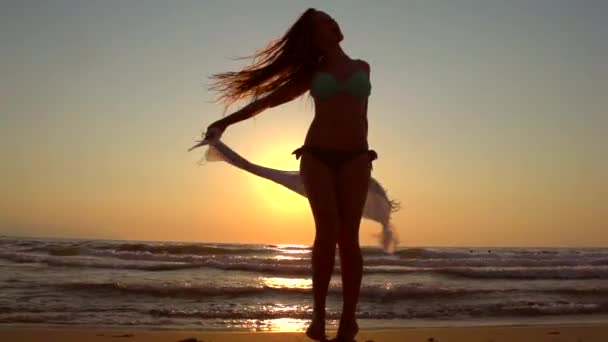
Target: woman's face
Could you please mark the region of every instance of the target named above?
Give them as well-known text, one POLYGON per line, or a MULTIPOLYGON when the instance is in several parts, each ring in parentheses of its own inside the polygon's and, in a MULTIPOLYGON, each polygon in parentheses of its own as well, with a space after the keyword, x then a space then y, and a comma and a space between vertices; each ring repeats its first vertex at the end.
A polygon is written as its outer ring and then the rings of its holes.
POLYGON ((316 42, 318 46, 321 50, 326 50, 333 47, 341 42, 344 38, 337 22, 330 16, 326 13, 321 11, 315 11, 313 19, 314 28, 315 32, 316 42))

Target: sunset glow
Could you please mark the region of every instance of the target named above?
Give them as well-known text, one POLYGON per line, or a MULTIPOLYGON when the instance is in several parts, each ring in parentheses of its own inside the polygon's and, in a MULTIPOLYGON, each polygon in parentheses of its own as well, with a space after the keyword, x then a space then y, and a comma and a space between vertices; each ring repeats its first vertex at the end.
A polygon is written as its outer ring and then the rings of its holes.
MULTIPOLYGON (((371 2, 292 2, 272 3, 272 12, 254 2, 216 2, 190 2, 172 6, 162 2, 133 0, 128 2, 37 2, 8 2, 0 5, 1 74, 0 169, 0 235, 177 241, 312 244, 315 226, 306 197, 224 163, 199 163, 205 149, 186 152, 209 124, 222 117, 222 105, 212 101, 217 94, 207 90, 208 75, 242 68, 251 61, 230 59, 251 54, 282 34, 307 6, 317 6, 333 15, 344 33, 343 49, 352 57, 370 62, 372 91, 368 106, 369 146, 379 152, 372 174, 403 207, 392 218, 402 246, 604 246, 608 244, 608 175, 606 95, 608 72, 607 24, 595 5, 573 6, 547 1, 512 3, 450 2, 394 2, 383 7, 371 2)), ((283 170, 298 170, 299 163, 290 153, 303 144, 315 108, 307 95, 228 128, 221 140, 255 164, 283 170)), ((377 246, 378 225, 363 221, 360 243, 377 246)))

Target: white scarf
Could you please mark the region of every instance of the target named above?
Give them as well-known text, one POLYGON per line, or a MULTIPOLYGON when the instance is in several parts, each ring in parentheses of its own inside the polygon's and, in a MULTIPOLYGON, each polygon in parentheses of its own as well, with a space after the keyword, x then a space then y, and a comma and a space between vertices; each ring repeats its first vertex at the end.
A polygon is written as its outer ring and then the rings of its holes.
MULTIPOLYGON (((272 181, 286 187, 291 190, 305 197, 306 193, 299 171, 290 171, 278 170, 261 166, 250 162, 241 156, 218 139, 211 142, 204 140, 190 149, 191 150, 197 147, 207 145, 209 146, 205 154, 205 160, 210 162, 219 161, 223 161, 255 175, 272 181)), ((398 210, 398 204, 394 201, 389 199, 385 189, 381 186, 379 182, 372 177, 370 180, 367 197, 363 212, 363 217, 377 222, 381 224, 382 230, 380 236, 380 243, 385 252, 392 253, 395 249, 398 242, 391 221, 391 214, 398 210)))

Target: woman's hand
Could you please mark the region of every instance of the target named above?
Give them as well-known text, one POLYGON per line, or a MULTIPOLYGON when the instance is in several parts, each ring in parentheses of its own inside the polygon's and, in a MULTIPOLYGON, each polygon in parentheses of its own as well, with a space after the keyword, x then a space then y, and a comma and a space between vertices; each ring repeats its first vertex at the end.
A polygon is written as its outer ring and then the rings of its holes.
POLYGON ((227 127, 227 125, 220 120, 218 120, 207 127, 207 128, 204 139, 209 142, 213 142, 219 140, 221 136, 227 127))
POLYGON ((191 151, 196 148, 218 141, 223 133, 227 126, 226 124, 219 120, 208 126, 203 139, 189 149, 187 151, 191 151))

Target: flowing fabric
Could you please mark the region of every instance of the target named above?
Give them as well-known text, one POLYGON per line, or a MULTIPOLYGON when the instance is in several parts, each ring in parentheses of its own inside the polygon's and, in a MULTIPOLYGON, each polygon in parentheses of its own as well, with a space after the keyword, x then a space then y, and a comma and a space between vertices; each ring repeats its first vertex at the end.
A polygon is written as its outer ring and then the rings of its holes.
MULTIPOLYGON (((223 161, 243 170, 260 177, 270 180, 287 188, 305 197, 306 193, 299 171, 291 171, 277 170, 252 163, 241 156, 218 139, 210 143, 205 140, 191 148, 191 150, 197 147, 207 145, 208 149, 205 153, 205 160, 210 162, 223 161)), ((377 180, 371 177, 366 200, 363 212, 363 217, 377 222, 381 224, 382 230, 380 236, 380 243, 385 252, 392 253, 398 243, 391 220, 391 214, 399 209, 396 202, 389 199, 385 190, 377 180)))

